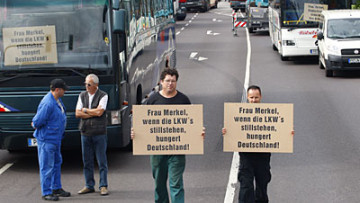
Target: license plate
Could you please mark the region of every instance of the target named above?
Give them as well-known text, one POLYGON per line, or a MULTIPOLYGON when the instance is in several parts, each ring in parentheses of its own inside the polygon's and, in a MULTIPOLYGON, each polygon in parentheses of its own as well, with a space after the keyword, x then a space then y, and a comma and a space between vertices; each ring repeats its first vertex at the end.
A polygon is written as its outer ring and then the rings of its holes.
POLYGON ((349 64, 354 63, 360 63, 360 58, 349 58, 348 61, 349 64))
POLYGON ((318 54, 318 49, 310 49, 310 54, 318 54))
POLYGON ((28 147, 36 147, 37 146, 37 142, 36 138, 28 138, 28 147))

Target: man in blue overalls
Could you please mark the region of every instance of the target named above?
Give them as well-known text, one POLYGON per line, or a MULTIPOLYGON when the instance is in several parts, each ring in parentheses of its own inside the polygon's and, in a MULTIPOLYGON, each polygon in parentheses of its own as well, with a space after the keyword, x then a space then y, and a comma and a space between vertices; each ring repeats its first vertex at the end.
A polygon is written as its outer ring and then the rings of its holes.
POLYGON ((61 148, 61 142, 63 138, 66 125, 66 109, 60 98, 63 96, 68 87, 62 79, 55 79, 51 81, 50 86, 51 91, 46 94, 41 101, 38 107, 37 112, 32 121, 31 125, 35 129, 34 136, 37 140, 38 146, 38 157, 40 173, 40 178, 42 193, 42 197, 44 200, 55 201, 59 200, 59 196, 64 197, 69 197, 71 194, 62 189, 61 180, 61 170, 62 158, 60 150, 61 148))

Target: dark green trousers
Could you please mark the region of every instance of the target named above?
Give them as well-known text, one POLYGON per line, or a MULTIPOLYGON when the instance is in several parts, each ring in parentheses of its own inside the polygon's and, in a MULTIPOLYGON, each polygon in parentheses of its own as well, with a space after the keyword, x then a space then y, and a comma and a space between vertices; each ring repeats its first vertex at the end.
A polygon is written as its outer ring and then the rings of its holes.
POLYGON ((184 196, 183 177, 183 173, 185 169, 185 155, 151 155, 150 160, 152 169, 153 177, 155 181, 155 203, 169 203, 169 197, 167 189, 167 180, 169 176, 169 182, 171 203, 184 203, 184 196))

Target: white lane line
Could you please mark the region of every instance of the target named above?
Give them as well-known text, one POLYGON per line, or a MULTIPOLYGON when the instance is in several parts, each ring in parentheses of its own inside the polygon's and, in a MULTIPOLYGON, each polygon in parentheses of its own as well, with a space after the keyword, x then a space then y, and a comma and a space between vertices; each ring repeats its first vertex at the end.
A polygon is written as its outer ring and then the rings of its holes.
MULTIPOLYGON (((239 171, 240 160, 238 152, 234 152, 230 170, 229 179, 225 196, 224 203, 232 203, 234 202, 235 194, 235 187, 238 181, 237 179, 238 169, 239 171)), ((244 87, 242 97, 242 103, 245 103, 247 98, 246 97, 246 91, 249 85, 250 75, 250 69, 251 49, 250 37, 249 35, 248 28, 246 28, 247 44, 247 48, 248 48, 247 52, 246 67, 244 83, 244 87)))
POLYGON ((2 174, 14 164, 15 163, 9 163, 7 164, 0 169, 0 176, 2 174))
POLYGON ((190 21, 189 19, 189 22, 185 24, 185 26, 180 29, 180 31, 176 32, 176 35, 178 35, 182 32, 179 32, 182 31, 186 28, 184 27, 188 27, 190 23, 191 23, 193 19, 197 17, 197 14, 195 14, 191 19, 190 21))

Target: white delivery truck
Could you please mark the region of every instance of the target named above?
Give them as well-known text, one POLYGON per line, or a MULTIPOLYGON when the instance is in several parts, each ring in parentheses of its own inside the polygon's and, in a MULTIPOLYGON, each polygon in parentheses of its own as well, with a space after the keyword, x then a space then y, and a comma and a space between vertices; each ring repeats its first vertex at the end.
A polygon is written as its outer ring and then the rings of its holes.
POLYGON ((360 70, 360 10, 324 10, 322 13, 323 20, 320 24, 319 31, 317 35, 318 40, 319 58, 319 65, 321 69, 325 69, 326 77, 332 77, 335 71, 356 70, 360 70))

